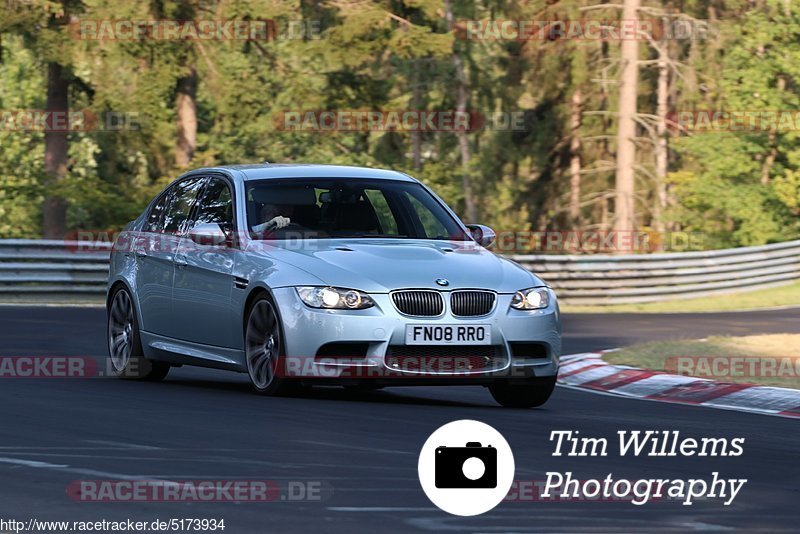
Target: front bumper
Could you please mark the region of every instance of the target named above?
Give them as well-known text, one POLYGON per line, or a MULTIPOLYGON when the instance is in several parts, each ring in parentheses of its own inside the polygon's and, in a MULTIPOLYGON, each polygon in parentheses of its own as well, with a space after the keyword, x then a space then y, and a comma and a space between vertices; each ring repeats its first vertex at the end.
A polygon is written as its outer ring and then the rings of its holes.
MULTIPOLYGON (((554 295, 549 306, 541 310, 521 311, 510 308, 511 294, 498 294, 494 310, 487 316, 466 318, 453 316, 449 308, 449 299, 445 298, 446 312, 440 317, 407 317, 397 311, 388 294, 370 294, 376 305, 366 310, 326 310, 310 308, 301 301, 294 288, 287 287, 272 290, 284 326, 285 376, 340 383, 370 381, 404 383, 408 385, 454 383, 491 383, 499 379, 542 377, 551 377, 557 374, 561 345, 560 317, 554 295), (391 355, 394 350, 405 346, 405 328, 407 324, 442 325, 490 325, 495 358, 491 366, 482 368, 466 365, 423 367, 398 367, 391 355), (320 349, 332 343, 364 347, 363 354, 334 354, 320 349), (533 356, 522 354, 518 344, 535 344, 538 348, 533 356)), ((465 352, 474 352, 475 347, 465 347, 465 352)))

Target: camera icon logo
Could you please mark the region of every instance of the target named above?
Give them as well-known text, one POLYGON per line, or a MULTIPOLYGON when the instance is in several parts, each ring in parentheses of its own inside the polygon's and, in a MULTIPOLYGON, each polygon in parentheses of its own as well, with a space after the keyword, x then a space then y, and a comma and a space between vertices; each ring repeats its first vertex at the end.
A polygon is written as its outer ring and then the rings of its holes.
POLYGON ((435 505, 446 512, 461 516, 472 516, 487 512, 499 504, 506 497, 513 482, 515 469, 513 454, 507 442, 499 432, 489 425, 475 420, 459 420, 444 425, 432 433, 423 446, 418 460, 418 472, 421 485, 427 496, 435 505))
POLYGON ((435 487, 440 488, 495 488, 497 484, 497 451, 490 445, 482 447, 480 442, 468 442, 465 447, 451 447, 441 446, 436 449, 435 464, 435 487))

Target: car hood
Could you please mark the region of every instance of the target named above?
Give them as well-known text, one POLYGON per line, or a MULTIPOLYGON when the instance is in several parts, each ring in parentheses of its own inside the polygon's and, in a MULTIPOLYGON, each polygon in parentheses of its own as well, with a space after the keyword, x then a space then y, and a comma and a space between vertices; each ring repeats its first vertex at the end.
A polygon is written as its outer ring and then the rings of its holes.
POLYGON ((287 263, 310 274, 326 285, 357 289, 374 293, 381 293, 404 288, 456 289, 463 288, 483 288, 510 294, 520 289, 544 284, 539 278, 512 261, 502 258, 471 242, 368 238, 360 239, 307 240, 302 243, 288 241, 258 242, 259 246, 250 247, 250 251, 272 261, 287 263), (445 287, 436 284, 436 279, 445 278, 450 283, 445 287))

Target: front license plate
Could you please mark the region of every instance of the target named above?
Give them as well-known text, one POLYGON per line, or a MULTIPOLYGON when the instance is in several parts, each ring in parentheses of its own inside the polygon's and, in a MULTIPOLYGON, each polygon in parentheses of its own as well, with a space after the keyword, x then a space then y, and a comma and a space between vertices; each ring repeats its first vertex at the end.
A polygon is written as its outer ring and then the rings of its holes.
POLYGON ((491 345, 491 325, 412 325, 406 325, 406 345, 491 345))

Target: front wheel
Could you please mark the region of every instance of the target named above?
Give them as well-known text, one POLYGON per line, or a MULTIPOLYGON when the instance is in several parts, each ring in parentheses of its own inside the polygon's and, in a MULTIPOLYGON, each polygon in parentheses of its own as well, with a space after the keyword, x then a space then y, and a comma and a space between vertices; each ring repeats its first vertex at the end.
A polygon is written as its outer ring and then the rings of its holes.
POLYGON ((250 308, 247 318, 245 333, 245 349, 248 373, 252 386, 257 393, 268 395, 279 395, 289 393, 293 384, 284 377, 279 376, 281 360, 284 356, 280 319, 274 305, 267 296, 263 295, 256 299, 250 308))
POLYGON ((520 408, 529 408, 541 406, 547 402, 551 395, 556 385, 557 376, 548 377, 534 378, 526 384, 520 384, 500 383, 490 386, 489 389, 492 396, 499 404, 505 407, 520 408))
POLYGON ((127 379, 157 381, 163 379, 168 374, 170 367, 167 363, 151 361, 145 358, 142 348, 136 315, 132 299, 126 288, 120 288, 114 293, 108 311, 108 322, 107 327, 109 355, 112 371, 117 377, 127 379))

